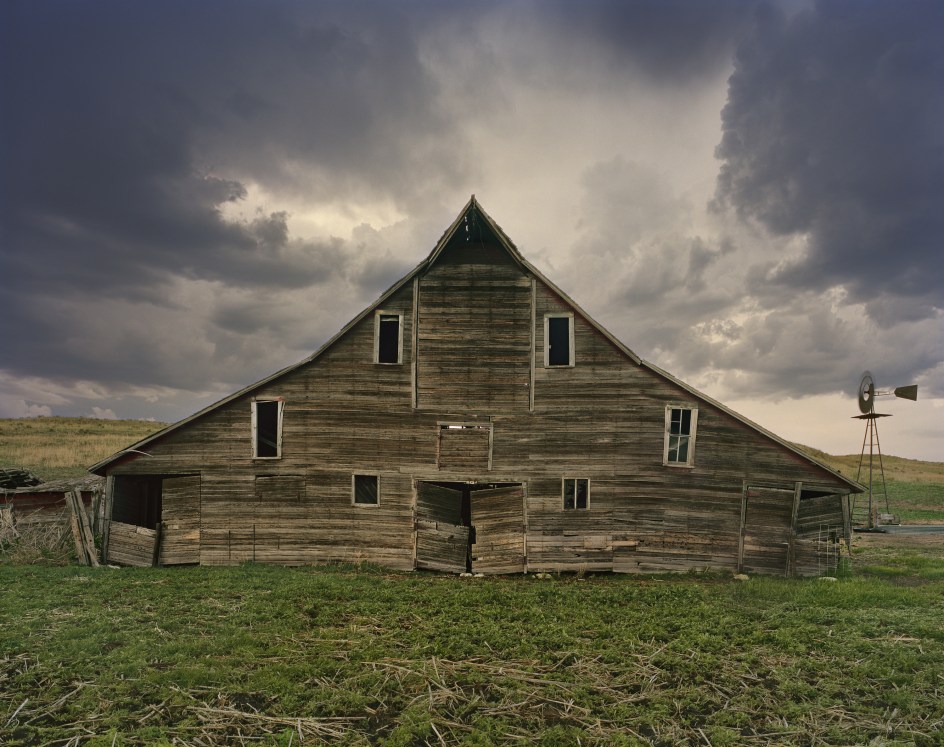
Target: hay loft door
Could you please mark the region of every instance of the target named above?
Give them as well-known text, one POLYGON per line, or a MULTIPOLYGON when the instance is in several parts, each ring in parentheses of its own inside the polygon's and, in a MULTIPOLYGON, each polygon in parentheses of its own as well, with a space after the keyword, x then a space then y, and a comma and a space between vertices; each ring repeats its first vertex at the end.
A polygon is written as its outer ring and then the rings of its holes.
POLYGON ((472 547, 472 571, 492 574, 521 573, 525 571, 525 518, 524 509, 525 489, 523 485, 517 484, 498 488, 478 490, 471 492, 471 520, 475 534, 475 541, 472 547))
POLYGON ((417 568, 458 573, 467 571, 470 528, 463 525, 462 513, 464 490, 455 488, 419 481, 415 483, 416 499, 415 529, 416 537, 415 563, 417 568))

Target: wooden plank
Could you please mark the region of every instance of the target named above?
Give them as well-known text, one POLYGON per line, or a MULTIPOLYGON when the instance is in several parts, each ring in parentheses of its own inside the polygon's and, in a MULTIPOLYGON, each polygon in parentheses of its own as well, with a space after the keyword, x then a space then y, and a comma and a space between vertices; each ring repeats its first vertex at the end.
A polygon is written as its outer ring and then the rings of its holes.
POLYGON ((112 522, 108 561, 112 563, 140 567, 151 567, 153 558, 154 544, 156 531, 120 522, 112 522))
POLYGON ((471 498, 472 523, 475 530, 475 543, 473 547, 472 571, 492 574, 499 573, 522 573, 525 566, 524 547, 524 515, 523 506, 524 490, 522 485, 509 487, 474 491, 471 498))

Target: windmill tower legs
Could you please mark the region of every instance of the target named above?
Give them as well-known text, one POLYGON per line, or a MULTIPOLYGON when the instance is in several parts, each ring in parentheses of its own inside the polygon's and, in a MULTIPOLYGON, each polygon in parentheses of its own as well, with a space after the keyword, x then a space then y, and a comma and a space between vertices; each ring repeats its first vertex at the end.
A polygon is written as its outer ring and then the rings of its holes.
POLYGON ((856 477, 857 482, 863 483, 863 470, 866 466, 866 448, 868 448, 867 479, 867 494, 853 497, 852 516, 856 531, 883 532, 879 525, 879 509, 884 508, 883 514, 890 515, 890 509, 877 423, 877 419, 888 415, 871 412, 858 417, 866 421, 866 427, 856 477), (882 489, 879 493, 879 483, 882 489))

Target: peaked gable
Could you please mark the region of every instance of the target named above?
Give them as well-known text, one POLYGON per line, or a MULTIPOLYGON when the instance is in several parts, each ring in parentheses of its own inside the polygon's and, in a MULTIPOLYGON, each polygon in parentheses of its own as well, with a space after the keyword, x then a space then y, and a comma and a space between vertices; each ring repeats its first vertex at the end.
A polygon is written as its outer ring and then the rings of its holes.
MULTIPOLYGON (((103 474, 110 467, 127 459, 135 459, 137 452, 236 400, 249 395, 304 367, 316 363, 364 321, 380 310, 400 292, 419 279, 448 277, 453 269, 473 266, 506 267, 509 273, 500 281, 509 284, 520 283, 520 279, 543 285, 567 309, 586 323, 628 361, 717 409, 816 468, 840 480, 856 493, 862 490, 857 484, 807 455, 768 431, 696 390, 654 365, 644 361, 596 321, 562 290, 525 259, 500 227, 484 210, 473 195, 441 237, 430 254, 412 270, 389 288, 372 304, 366 308, 310 356, 228 396, 190 416, 89 467, 92 473, 103 474)), ((417 395, 422 403, 454 411, 456 403, 469 396, 481 396, 486 392, 492 397, 491 380, 485 360, 478 368, 472 367, 463 373, 468 380, 484 377, 485 383, 477 388, 471 384, 451 398, 442 399, 421 391, 417 395)), ((497 409, 521 404, 522 381, 513 381, 503 394, 482 401, 497 409)), ((418 340, 418 349, 431 366, 446 366, 448 352, 433 340, 418 340)), ((440 321, 448 325, 448 291, 443 289, 439 305, 440 321)), ((520 312, 504 322, 521 324, 520 312)), ((425 313, 436 313, 432 303, 425 313)), ((532 326, 536 320, 531 316, 526 321, 532 326)))

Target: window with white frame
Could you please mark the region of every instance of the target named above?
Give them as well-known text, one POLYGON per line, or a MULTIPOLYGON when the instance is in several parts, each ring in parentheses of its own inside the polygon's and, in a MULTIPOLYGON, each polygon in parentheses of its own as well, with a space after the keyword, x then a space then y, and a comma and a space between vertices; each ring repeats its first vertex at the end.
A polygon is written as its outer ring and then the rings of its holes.
POLYGON ((694 466, 694 451, 698 410, 692 407, 676 406, 668 405, 665 411, 665 428, 663 460, 665 465, 676 466, 694 466))
POLYGON ((380 500, 379 475, 374 475, 356 474, 352 476, 352 503, 356 505, 378 505, 380 500))
POLYGON ((547 314, 544 316, 545 367, 566 367, 574 365, 574 333, 573 314, 568 312, 547 314))
POLYGON ((402 364, 402 314, 382 311, 376 311, 375 318, 374 362, 382 364, 402 364))
POLYGON ((282 425, 284 400, 278 399, 276 400, 253 400, 252 405, 251 417, 252 431, 253 457, 273 459, 281 457, 282 447, 282 425))
POLYGON ((589 479, 585 478, 563 478, 562 483, 563 505, 564 510, 587 510, 589 507, 589 479))

